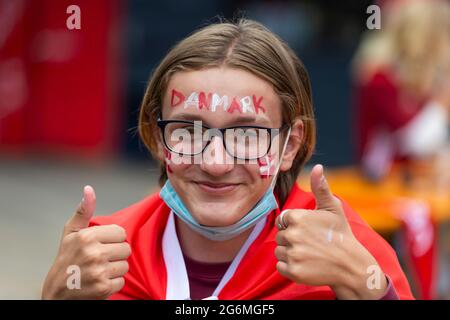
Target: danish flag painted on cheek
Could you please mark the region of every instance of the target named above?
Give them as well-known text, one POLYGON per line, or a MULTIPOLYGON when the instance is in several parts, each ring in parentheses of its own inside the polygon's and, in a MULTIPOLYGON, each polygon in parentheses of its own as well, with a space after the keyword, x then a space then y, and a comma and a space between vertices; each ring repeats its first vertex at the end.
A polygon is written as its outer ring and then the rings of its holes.
POLYGON ((166 165, 166 169, 168 173, 172 173, 172 170, 170 166, 171 162, 171 152, 167 151, 169 150, 164 149, 165 161, 166 165))
POLYGON ((267 178, 274 174, 275 172, 276 162, 273 156, 273 155, 269 154, 257 160, 259 166, 260 174, 262 178, 267 178))

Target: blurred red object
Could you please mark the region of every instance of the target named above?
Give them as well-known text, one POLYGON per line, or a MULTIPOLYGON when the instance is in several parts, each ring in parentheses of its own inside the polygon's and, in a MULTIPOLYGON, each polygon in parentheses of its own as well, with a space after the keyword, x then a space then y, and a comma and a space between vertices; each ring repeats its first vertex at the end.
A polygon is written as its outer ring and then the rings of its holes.
POLYGON ((0 0, 0 151, 25 154, 29 151, 47 152, 94 157, 106 155, 117 150, 122 111, 120 81, 124 77, 120 74, 121 58, 120 47, 123 5, 121 0, 79 0, 75 2, 80 8, 81 29, 69 30, 65 22, 72 14, 65 11, 74 1, 58 0, 24 1, 23 0, 5 1, 0 0))

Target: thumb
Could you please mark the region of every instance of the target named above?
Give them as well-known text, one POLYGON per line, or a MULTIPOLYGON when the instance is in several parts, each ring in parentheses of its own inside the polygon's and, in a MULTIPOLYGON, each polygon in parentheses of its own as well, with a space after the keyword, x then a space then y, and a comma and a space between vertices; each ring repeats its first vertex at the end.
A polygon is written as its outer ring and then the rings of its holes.
POLYGON ((310 178, 311 190, 315 196, 316 204, 316 209, 321 210, 325 210, 330 211, 337 214, 343 214, 342 206, 339 200, 334 196, 330 190, 328 183, 325 177, 324 172, 323 166, 319 164, 314 166, 311 172, 310 178))
POLYGON ((83 188, 83 197, 73 216, 69 220, 66 224, 64 230, 64 235, 73 232, 89 227, 89 222, 93 215, 95 210, 96 204, 96 198, 94 190, 91 186, 88 185, 83 188))

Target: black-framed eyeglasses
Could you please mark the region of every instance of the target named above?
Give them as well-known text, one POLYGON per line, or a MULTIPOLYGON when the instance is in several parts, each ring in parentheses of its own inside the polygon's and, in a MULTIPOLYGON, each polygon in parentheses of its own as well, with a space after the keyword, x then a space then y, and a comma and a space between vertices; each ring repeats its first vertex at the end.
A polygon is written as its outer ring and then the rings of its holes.
POLYGON ((235 126, 223 128, 212 128, 201 124, 203 121, 173 120, 164 120, 158 119, 157 124, 161 131, 164 145, 170 151, 183 156, 193 156, 203 153, 215 136, 219 136, 222 140, 224 148, 229 155, 237 159, 248 160, 255 160, 263 157, 267 155, 272 146, 273 138, 289 125, 285 124, 279 128, 270 128, 258 126, 235 126))

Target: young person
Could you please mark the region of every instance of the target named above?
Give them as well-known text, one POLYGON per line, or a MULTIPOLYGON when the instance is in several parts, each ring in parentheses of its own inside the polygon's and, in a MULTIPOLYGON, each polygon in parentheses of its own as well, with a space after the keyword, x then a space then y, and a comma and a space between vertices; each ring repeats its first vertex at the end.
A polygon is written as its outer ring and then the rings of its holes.
POLYGON ((83 200, 74 216, 66 224, 58 255, 44 283, 42 297, 48 299, 101 298, 118 299, 412 299, 409 286, 392 248, 342 201, 332 195, 325 178, 322 165, 316 165, 311 172, 311 193, 303 191, 296 183, 297 176, 313 151, 315 140, 315 127, 309 78, 303 64, 285 43, 259 23, 248 20, 240 20, 234 23, 220 23, 207 26, 178 43, 167 55, 153 73, 142 103, 139 122, 140 135, 146 146, 161 163, 160 191, 110 216, 92 218, 95 208, 95 193, 90 186, 85 187, 83 200), (67 289, 67 268, 75 264, 81 269, 81 290, 67 289))

